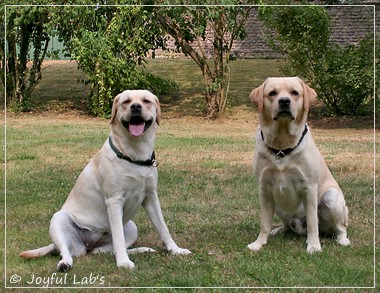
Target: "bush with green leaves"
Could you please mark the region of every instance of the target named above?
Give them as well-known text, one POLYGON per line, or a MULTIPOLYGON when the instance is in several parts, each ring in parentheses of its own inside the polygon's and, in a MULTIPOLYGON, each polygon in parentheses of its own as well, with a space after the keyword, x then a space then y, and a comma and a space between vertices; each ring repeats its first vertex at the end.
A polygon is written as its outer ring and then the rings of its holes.
POLYGON ((356 45, 341 46, 330 39, 330 18, 325 7, 311 6, 284 6, 278 7, 274 6, 260 7, 259 16, 265 26, 269 44, 276 50, 284 54, 285 63, 280 70, 287 75, 298 75, 305 79, 316 89, 319 99, 324 102, 327 115, 355 115, 368 113, 368 105, 374 97, 374 55, 373 36, 369 35, 356 45))
MULTIPOLYGON (((0 73, 1 79, 0 83, 6 88, 7 101, 7 105, 13 109, 19 111, 30 111, 32 103, 31 98, 32 93, 42 77, 42 63, 48 53, 48 46, 50 39, 54 34, 54 21, 57 17, 56 10, 46 6, 28 6, 29 2, 24 0, 16 1, 7 0, 5 4, 18 4, 13 6, 8 6, 0 5, 0 20, 3 24, 0 29, 0 59, 2 69, 0 73), (5 87, 5 76, 7 83, 5 87)), ((49 0, 45 0, 40 4, 49 4, 49 0)))
POLYGON ((355 115, 366 114, 369 108, 368 105, 371 101, 374 94, 374 55, 373 37, 370 36, 362 40, 357 46, 351 45, 344 47, 340 46, 335 43, 330 46, 325 53, 324 62, 321 66, 321 70, 316 72, 316 78, 317 82, 313 85, 319 94, 319 99, 323 101, 329 115, 355 115))
POLYGON ((151 20, 154 12, 151 7, 135 6, 110 6, 92 7, 84 7, 70 8, 65 10, 67 21, 62 23, 59 30, 73 59, 77 60, 80 68, 86 73, 88 78, 85 82, 91 85, 90 104, 91 111, 98 116, 109 117, 111 113, 112 104, 115 96, 126 89, 149 89, 158 95, 176 88, 175 83, 146 73, 143 66, 144 60, 150 50, 153 50, 162 45, 161 29, 151 20))

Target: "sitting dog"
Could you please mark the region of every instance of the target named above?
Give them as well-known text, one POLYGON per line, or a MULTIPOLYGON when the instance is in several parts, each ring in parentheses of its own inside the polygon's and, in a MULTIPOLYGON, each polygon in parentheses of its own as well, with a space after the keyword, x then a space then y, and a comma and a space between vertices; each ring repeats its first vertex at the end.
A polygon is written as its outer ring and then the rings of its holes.
POLYGON ((297 77, 289 77, 287 78, 269 78, 259 87, 253 90, 250 96, 252 101, 258 107, 260 127, 257 132, 254 159, 254 172, 259 185, 259 195, 261 214, 260 232, 256 241, 248 245, 249 250, 258 251, 265 245, 270 234, 275 235, 291 229, 300 235, 307 234, 307 253, 313 253, 321 250, 319 238, 319 232, 335 235, 338 243, 344 246, 351 245, 347 237, 348 211, 343 194, 338 184, 332 176, 314 142, 309 128, 306 124, 307 116, 310 106, 316 98, 316 92, 297 77), (283 221, 282 226, 272 229, 272 220, 274 213, 283 221))
MULTIPOLYGON (((127 90, 120 94, 114 99, 111 120, 111 134, 100 150, 84 169, 60 211, 53 215, 50 225, 50 236, 53 243, 49 245, 38 249, 22 252, 20 256, 26 258, 35 258, 51 253, 58 253, 62 256, 57 266, 58 271, 68 271, 73 265, 72 256, 81 256, 87 253, 114 252, 117 266, 131 269, 135 266, 128 256, 127 249, 137 240, 137 228, 132 219, 139 207, 143 206, 166 248, 172 254, 189 254, 190 250, 179 248, 172 238, 164 221, 157 193, 157 185, 158 175, 155 158, 154 147, 156 132, 160 118, 160 107, 158 98, 147 90, 127 90)), ((155 251, 148 248, 129 249, 130 253, 155 251)))

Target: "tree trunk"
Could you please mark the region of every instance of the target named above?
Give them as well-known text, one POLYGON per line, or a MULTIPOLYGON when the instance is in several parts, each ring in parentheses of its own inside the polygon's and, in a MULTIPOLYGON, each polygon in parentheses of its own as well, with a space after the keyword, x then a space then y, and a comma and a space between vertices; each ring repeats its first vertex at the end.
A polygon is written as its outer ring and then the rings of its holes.
MULTIPOLYGON (((7 100, 19 110, 24 111, 30 110, 31 102, 31 95, 37 84, 42 79, 41 66, 46 54, 49 41, 49 38, 45 30, 45 19, 41 19, 41 15, 33 15, 34 19, 29 20, 25 19, 18 26, 16 33, 8 33, 5 40, 8 46, 7 51, 7 68, 4 68, 7 75, 7 100), (34 46, 34 52, 32 57, 28 55, 31 43, 32 42, 34 46), (31 67, 27 66, 29 60, 33 60, 31 67), (44 47, 42 42, 45 42, 44 47)), ((10 16, 8 24, 11 28, 15 26, 14 21, 17 14, 15 13, 10 16)))
MULTIPOLYGON (((162 27, 166 30, 166 32, 172 36, 180 46, 183 52, 192 58, 200 68, 204 77, 206 105, 206 110, 207 118, 212 119, 219 117, 220 105, 221 89, 218 84, 219 83, 217 77, 219 76, 215 76, 215 67, 213 71, 212 71, 207 62, 207 58, 204 52, 199 53, 192 48, 190 45, 182 34, 178 26, 169 16, 165 15, 158 15, 157 18, 162 27)), ((217 71, 220 71, 220 65, 217 66, 217 71)))
POLYGON ((206 92, 206 100, 207 114, 207 118, 210 119, 215 119, 219 117, 221 113, 219 109, 220 109, 220 102, 219 104, 220 98, 220 91, 216 91, 218 92, 210 92, 212 93, 206 92))
POLYGON ((223 85, 220 81, 220 77, 215 75, 215 73, 209 73, 208 75, 204 73, 205 85, 206 108, 206 114, 208 119, 214 119, 218 118, 223 111, 222 106, 222 102, 224 94, 223 90, 223 85))
MULTIPOLYGON (((227 98, 228 92, 227 94, 228 84, 226 89, 225 87, 226 83, 230 82, 226 78, 226 73, 229 72, 227 56, 224 51, 226 50, 223 46, 223 40, 225 33, 225 18, 221 16, 220 18, 214 21, 212 26, 214 35, 213 46, 213 60, 214 64, 213 69, 212 78, 210 78, 206 84, 207 118, 218 118, 225 110, 227 98)), ((229 53, 228 48, 226 53, 229 53)))
MULTIPOLYGON (((229 60, 233 41, 236 36, 235 34, 239 29, 235 28, 229 37, 231 40, 225 44, 227 38, 228 29, 227 20, 227 16, 222 14, 211 22, 211 28, 213 32, 213 69, 209 66, 207 57, 200 43, 200 36, 198 36, 198 43, 199 51, 195 50, 186 39, 185 35, 182 34, 181 29, 177 23, 171 19, 167 14, 157 15, 157 19, 166 32, 172 36, 176 40, 177 44, 185 54, 191 57, 201 69, 204 79, 207 118, 211 119, 218 118, 225 110, 227 103, 230 77, 229 60)), ((244 15, 243 20, 248 17, 244 15)), ((240 26, 244 25, 242 20, 240 26)))
MULTIPOLYGON (((38 83, 42 79, 42 74, 41 70, 43 61, 45 57, 50 39, 49 36, 45 37, 42 24, 40 24, 35 28, 34 45, 34 51, 32 67, 29 71, 29 82, 28 86, 25 91, 29 105, 31 101, 31 95, 38 83), (42 43, 45 41, 44 46, 42 50, 42 43)), ((29 106, 26 106, 25 110, 28 110, 29 106)))

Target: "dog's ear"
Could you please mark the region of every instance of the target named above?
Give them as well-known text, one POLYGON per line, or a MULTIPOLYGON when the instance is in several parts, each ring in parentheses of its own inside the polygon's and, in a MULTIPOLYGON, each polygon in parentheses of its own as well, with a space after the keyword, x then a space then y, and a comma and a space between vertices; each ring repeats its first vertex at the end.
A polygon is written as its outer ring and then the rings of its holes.
POLYGON ((264 99, 263 94, 264 96, 264 82, 262 85, 252 91, 250 95, 250 98, 253 104, 257 107, 259 112, 262 112, 263 108, 264 99))
POLYGON ((317 95, 317 94, 314 89, 313 89, 306 84, 301 80, 301 81, 303 85, 304 96, 304 100, 303 104, 304 106, 304 110, 308 112, 310 108, 311 105, 316 101, 317 95))
POLYGON ((156 107, 156 121, 157 125, 159 125, 161 116, 161 109, 159 99, 158 100, 157 96, 153 96, 155 97, 156 107))
POLYGON ((111 119, 110 124, 113 124, 116 118, 117 112, 117 108, 118 102, 120 98, 121 95, 120 94, 118 95, 114 98, 112 109, 111 119))

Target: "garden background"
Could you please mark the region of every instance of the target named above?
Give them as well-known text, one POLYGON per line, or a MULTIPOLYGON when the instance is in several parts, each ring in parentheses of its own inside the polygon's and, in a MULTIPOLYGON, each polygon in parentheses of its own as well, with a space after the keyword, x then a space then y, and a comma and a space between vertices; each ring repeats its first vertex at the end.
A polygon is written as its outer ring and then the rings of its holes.
MULTIPOLYGON (((365 111, 360 115, 327 116, 323 102, 319 101, 310 112, 309 122, 314 138, 332 173, 344 191, 350 214, 350 224, 348 232, 352 245, 347 248, 338 246, 332 238, 321 238, 323 252, 311 255, 306 254, 305 238, 290 233, 272 238, 260 253, 252 253, 245 247, 256 238, 259 231, 259 209, 257 185, 252 173, 254 134, 258 124, 257 110, 250 104, 249 93, 269 76, 283 75, 284 58, 237 58, 230 63, 229 97, 225 111, 216 119, 206 119, 206 108, 204 76, 195 62, 191 58, 164 51, 159 58, 146 57, 142 67, 145 72, 176 83, 170 90, 159 95, 163 114, 156 145, 156 152, 159 163, 159 195, 165 219, 174 238, 180 246, 190 249, 193 253, 189 256, 175 257, 166 253, 142 209, 135 219, 140 232, 136 246, 148 246, 158 250, 157 254, 131 256, 137 267, 132 271, 116 268, 114 258, 111 254, 88 256, 75 259, 73 269, 66 274, 54 275, 58 257, 51 256, 29 261, 18 257, 19 252, 51 243, 48 232, 50 218, 62 205, 80 172, 105 141, 109 133, 109 121, 105 118, 94 116, 89 109, 89 97, 93 89, 89 83, 83 83, 89 76, 72 60, 44 60, 41 66, 42 77, 33 90, 27 112, 7 107, 3 112, 6 130, 6 156, 3 162, 6 187, 2 206, 5 215, 4 254, 5 265, 2 278, 6 287, 17 287, 16 291, 23 291, 27 287, 44 287, 43 278, 50 281, 49 287, 87 287, 143 287, 174 288, 213 287, 265 288, 272 287, 339 287, 374 288, 378 269, 378 260, 375 256, 375 245, 379 239, 375 236, 376 221, 375 172, 379 169, 374 160, 374 126, 376 106, 373 97, 367 102, 365 111)), ((363 7, 350 7, 357 19, 361 19, 363 7)), ((374 22, 368 21, 368 33, 374 32, 374 22)), ((367 5, 365 11, 374 12, 375 7, 367 5)))

